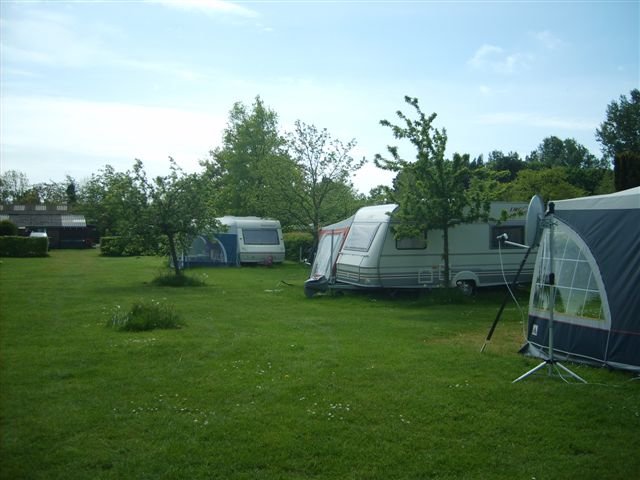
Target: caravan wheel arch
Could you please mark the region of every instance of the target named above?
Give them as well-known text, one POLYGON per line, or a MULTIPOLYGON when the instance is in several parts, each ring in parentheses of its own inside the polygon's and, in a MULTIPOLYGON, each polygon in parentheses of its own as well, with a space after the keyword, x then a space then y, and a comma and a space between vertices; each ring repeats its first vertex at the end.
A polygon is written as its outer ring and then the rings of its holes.
POLYGON ((457 273, 453 279, 451 283, 461 289, 463 293, 468 294, 472 294, 480 283, 479 278, 477 274, 469 270, 465 270, 457 273))

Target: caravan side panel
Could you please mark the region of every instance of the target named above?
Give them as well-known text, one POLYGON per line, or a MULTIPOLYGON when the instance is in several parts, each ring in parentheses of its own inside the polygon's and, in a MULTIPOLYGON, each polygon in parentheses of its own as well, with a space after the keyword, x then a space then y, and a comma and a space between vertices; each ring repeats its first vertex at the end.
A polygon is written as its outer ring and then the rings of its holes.
MULTIPOLYGON (((376 217, 370 210, 366 215, 357 214, 337 263, 335 281, 366 288, 435 288, 440 286, 444 278, 444 262, 442 256, 444 248, 443 233, 439 230, 429 230, 423 238, 396 239, 388 215, 376 217)), ((449 231, 449 255, 451 287, 461 283, 468 283, 476 287, 498 285, 513 281, 526 253, 525 249, 503 246, 499 247, 497 237, 505 232, 514 243, 524 243, 524 221, 520 219, 506 221, 500 225, 489 223, 459 225, 449 231)), ((533 272, 534 256, 530 255, 519 278, 522 283, 530 282, 533 272)), ((504 209, 523 208, 521 204, 496 204, 494 208, 496 217, 504 209)))

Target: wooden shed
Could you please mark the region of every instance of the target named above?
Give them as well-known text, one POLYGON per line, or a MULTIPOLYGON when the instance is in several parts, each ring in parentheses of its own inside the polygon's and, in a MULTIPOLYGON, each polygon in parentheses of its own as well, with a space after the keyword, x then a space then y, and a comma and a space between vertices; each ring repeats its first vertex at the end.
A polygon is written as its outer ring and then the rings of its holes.
POLYGON ((49 239, 49 248, 87 248, 93 245, 95 237, 95 229, 87 225, 84 215, 73 213, 68 205, 53 205, 39 204, 35 205, 3 204, 0 208, 0 220, 9 220, 18 227, 22 235, 28 235, 32 232, 46 232, 49 239))

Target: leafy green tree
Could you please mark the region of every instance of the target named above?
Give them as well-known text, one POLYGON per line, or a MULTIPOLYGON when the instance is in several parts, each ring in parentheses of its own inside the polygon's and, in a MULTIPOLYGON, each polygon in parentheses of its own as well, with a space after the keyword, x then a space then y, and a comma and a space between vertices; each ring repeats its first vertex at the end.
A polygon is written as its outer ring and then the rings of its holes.
POLYGON ((96 226, 100 236, 115 235, 126 237, 131 234, 129 227, 131 222, 130 217, 134 215, 136 210, 135 206, 141 202, 141 196, 133 180, 132 172, 117 172, 111 165, 107 165, 96 174, 92 175, 88 181, 83 184, 79 190, 77 210, 85 215, 88 223, 96 226))
POLYGON ((9 170, 0 177, 0 195, 2 203, 38 204, 42 203, 57 204, 72 204, 72 195, 75 191, 75 180, 67 174, 65 182, 59 182, 51 181, 30 185, 27 177, 24 173, 13 170, 9 170))
POLYGON ((566 180, 572 185, 584 191, 586 195, 591 195, 611 193, 615 190, 613 180, 613 171, 608 168, 566 168, 566 180))
POLYGON ((510 152, 506 155, 501 151, 495 150, 490 152, 488 156, 486 166, 491 169, 496 171, 509 172, 500 180, 506 183, 513 181, 517 176, 518 172, 526 167, 526 163, 522 160, 517 152, 510 152))
POLYGON ((636 154, 640 154, 640 90, 634 88, 630 93, 629 99, 624 95, 620 96, 619 102, 613 101, 607 106, 606 113, 606 119, 596 131, 596 138, 601 145, 604 156, 608 160, 614 160, 616 156, 625 152, 631 152, 636 154))
POLYGON ((472 170, 478 168, 484 167, 485 166, 484 159, 483 155, 481 153, 479 156, 470 161, 470 167, 472 170))
POLYGON ((295 219, 297 224, 304 227, 311 226, 315 241, 320 227, 352 214, 352 209, 357 208, 358 198, 350 181, 350 176, 363 165, 365 159, 355 160, 350 153, 357 143, 353 139, 345 143, 337 139, 332 138, 326 129, 321 129, 297 120, 293 131, 287 135, 287 156, 294 161, 297 168, 297 176, 292 183, 290 177, 280 177, 278 190, 289 209, 288 214, 295 219))
MULTIPOLYGON (((606 159, 598 159, 583 146, 573 139, 562 140, 555 136, 551 136, 544 139, 537 149, 527 156, 526 167, 535 169, 562 168, 565 172, 559 182, 566 181, 576 187, 586 195, 591 195, 597 193, 610 193, 606 187, 610 178, 610 167, 606 159)), ((555 169, 555 173, 561 170, 555 169)))
POLYGON ((194 235, 213 230, 216 226, 215 215, 211 208, 207 191, 208 185, 199 174, 185 174, 175 162, 170 156, 170 173, 165 176, 158 176, 149 181, 140 160, 136 160, 133 171, 133 183, 140 194, 139 203, 131 204, 136 215, 129 216, 130 228, 140 234, 151 238, 161 236, 166 239, 175 274, 180 276, 181 270, 178 255, 178 248, 186 248, 186 244, 194 235))
POLYGON ((30 187, 19 196, 14 199, 14 203, 21 204, 30 205, 34 205, 42 203, 41 195, 40 190, 38 185, 34 185, 30 187))
POLYGON ((356 191, 351 183, 335 182, 324 201, 320 213, 320 219, 319 226, 325 225, 339 221, 354 214, 360 208, 366 205, 366 197, 356 191))
POLYGON ((383 205, 393 203, 393 201, 389 192, 390 189, 384 185, 379 185, 376 187, 372 188, 367 196, 365 201, 367 205, 383 205))
POLYGON ((640 186, 640 152, 634 152, 626 151, 618 154, 617 153, 614 161, 615 181, 615 189, 618 191, 640 186))
POLYGON ((437 114, 426 116, 419 107, 418 99, 406 96, 404 101, 416 111, 417 119, 410 118, 400 111, 396 113, 401 121, 400 126, 383 119, 380 124, 391 129, 396 139, 409 141, 417 150, 416 160, 412 162, 402 159, 396 146, 388 146, 389 160, 378 154, 374 157, 377 167, 396 172, 395 188, 388 190, 390 198, 399 205, 393 217, 398 222, 394 233, 398 237, 414 237, 422 234, 429 229, 440 229, 443 233, 444 286, 450 287, 449 244, 449 231, 457 225, 483 219, 488 219, 491 200, 500 195, 501 189, 492 171, 479 167, 471 170, 469 155, 454 154, 452 159, 445 159, 447 137, 445 129, 438 129, 432 126, 437 114))
POLYGON ((71 177, 67 175, 65 181, 59 182, 52 181, 39 183, 33 186, 40 203, 51 204, 73 204, 72 197, 75 193, 75 180, 71 177))
POLYGON ((588 149, 579 143, 574 139, 568 139, 562 140, 555 136, 551 136, 544 139, 537 149, 533 151, 526 157, 527 167, 534 168, 555 167, 557 166, 569 168, 607 168, 609 163, 605 160, 600 160, 590 153, 588 149))
POLYGON ((301 220, 304 216, 300 213, 302 205, 296 203, 297 197, 294 193, 303 188, 303 180, 302 173, 293 160, 284 152, 280 155, 275 156, 267 163, 263 164, 260 172, 261 180, 261 185, 256 207, 254 208, 255 214, 264 217, 278 219, 281 223, 284 229, 299 228, 301 220))
POLYGON ((529 201, 533 195, 538 194, 542 196, 545 202, 552 200, 558 200, 585 196, 587 192, 569 182, 567 174, 567 168, 557 166, 538 170, 534 169, 525 169, 520 171, 515 181, 509 184, 506 195, 509 200, 516 201, 529 201))
POLYGON ((71 177, 67 175, 66 180, 67 185, 65 191, 67 203, 70 205, 75 205, 78 199, 77 192, 77 188, 75 180, 71 177))
POLYGON ((20 200, 29 189, 29 181, 27 176, 22 172, 15 170, 6 170, 0 177, 0 203, 20 203, 20 200))
POLYGON ((603 153, 607 159, 613 160, 614 164, 616 190, 622 190, 640 185, 640 90, 633 88, 628 99, 624 94, 620 98, 618 103, 614 101, 609 104, 606 111, 606 119, 596 131, 596 137, 602 148, 603 153))
POLYGON ((210 152, 210 159, 201 163, 206 169, 205 175, 214 183, 218 203, 225 214, 244 216, 251 215, 269 217, 274 216, 273 198, 277 200, 277 187, 282 178, 294 181, 295 175, 295 167, 292 161, 286 157, 285 150, 286 139, 278 132, 278 117, 274 111, 266 107, 258 95, 250 108, 240 102, 236 102, 230 112, 228 124, 224 132, 222 146, 210 152))

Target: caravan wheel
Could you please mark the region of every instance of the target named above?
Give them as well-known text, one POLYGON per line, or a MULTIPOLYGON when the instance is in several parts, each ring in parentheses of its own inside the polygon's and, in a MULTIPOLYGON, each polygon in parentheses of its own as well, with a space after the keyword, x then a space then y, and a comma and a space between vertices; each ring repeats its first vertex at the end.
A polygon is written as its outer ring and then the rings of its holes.
POLYGON ((470 296, 474 294, 476 290, 476 285, 474 281, 470 280, 463 280, 457 282, 457 286, 462 292, 465 296, 470 296))

